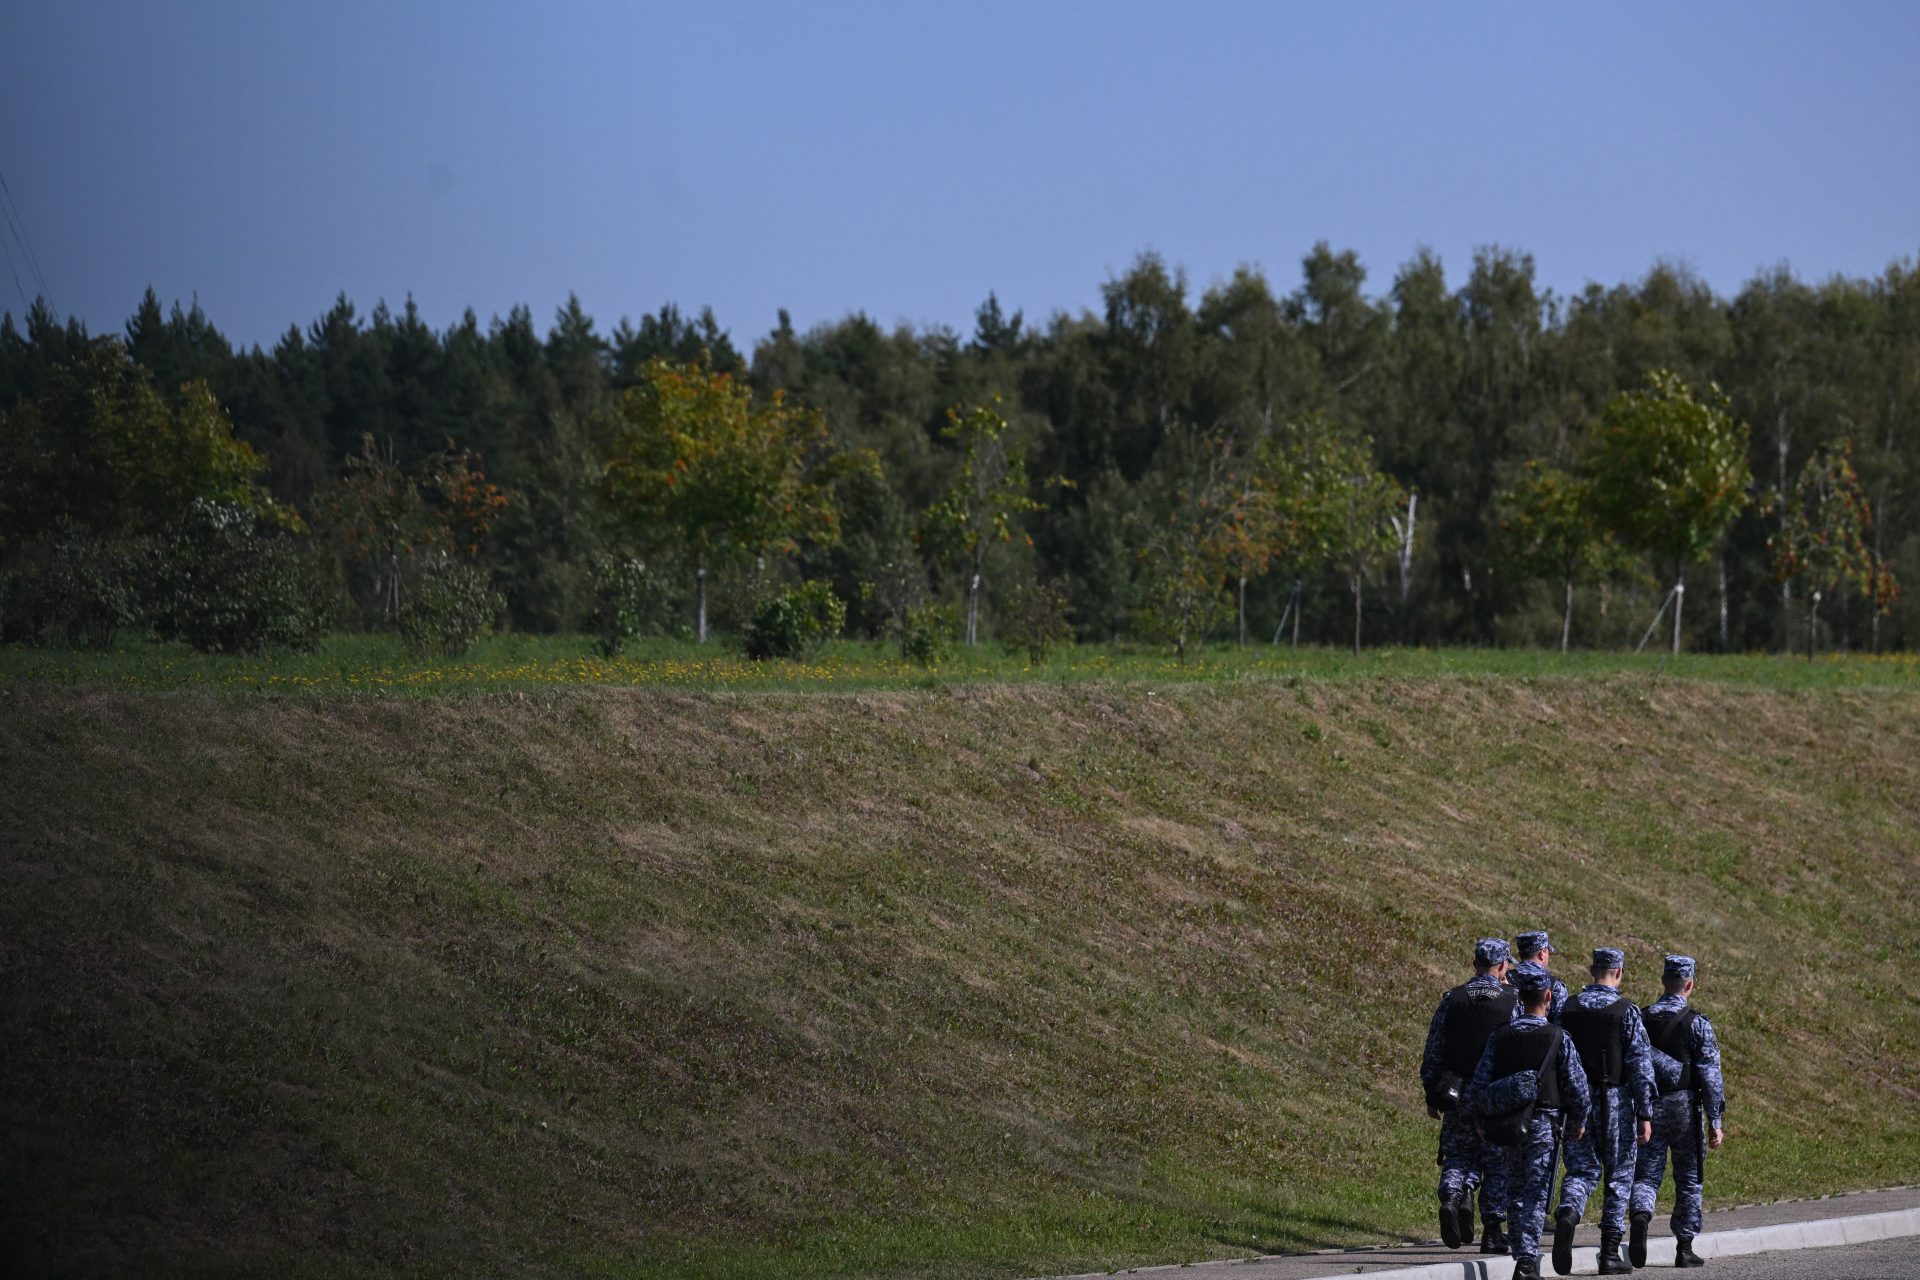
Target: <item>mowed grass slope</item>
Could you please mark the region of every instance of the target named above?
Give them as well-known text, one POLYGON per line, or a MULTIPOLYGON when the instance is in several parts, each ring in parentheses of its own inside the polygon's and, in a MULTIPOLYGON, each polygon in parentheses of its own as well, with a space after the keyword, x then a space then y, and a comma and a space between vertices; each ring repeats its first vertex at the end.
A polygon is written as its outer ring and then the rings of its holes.
POLYGON ((399 700, 1 687, 0 1104, 0 1258, 31 1274, 355 1275, 1013 1276, 1430 1235, 1434 1134, 1413 1080, 1430 1010, 1478 935, 1549 926, 1573 967, 1598 942, 1627 947, 1631 994, 1651 1000, 1661 951, 1695 953, 1730 1076, 1729 1145, 1709 1165, 1710 1205, 1920 1179, 1919 692, 1762 689, 1620 676, 1586 680, 1379 679, 1329 684, 1001 685, 805 694, 582 689, 399 700))

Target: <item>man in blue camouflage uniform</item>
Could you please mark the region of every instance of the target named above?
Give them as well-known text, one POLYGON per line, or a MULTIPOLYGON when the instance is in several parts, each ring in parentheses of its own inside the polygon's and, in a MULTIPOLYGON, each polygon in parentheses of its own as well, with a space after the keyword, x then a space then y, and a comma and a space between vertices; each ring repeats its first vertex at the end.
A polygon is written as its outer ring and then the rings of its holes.
POLYGON ((1504 980, 1512 958, 1505 940, 1493 938, 1479 940, 1474 951, 1475 977, 1444 994, 1433 1016, 1420 1070, 1429 1115, 1441 1119, 1438 1161, 1441 1171, 1438 1193, 1442 1240, 1452 1249, 1474 1240, 1473 1197, 1478 1188, 1483 1224, 1481 1248, 1484 1253, 1504 1253, 1507 1241, 1502 1226, 1506 1210, 1507 1192, 1503 1154, 1478 1136, 1467 1113, 1456 1105, 1488 1036, 1498 1026, 1509 1023, 1518 1010, 1515 995, 1504 980))
POLYGON ((1514 1145, 1505 1147, 1511 1253, 1514 1259, 1513 1280, 1539 1280, 1539 1238, 1544 1225, 1564 1115, 1565 1135, 1571 1141, 1582 1137, 1591 1099, 1578 1051, 1564 1031, 1546 1021, 1552 998, 1552 977, 1543 967, 1523 963, 1511 975, 1522 1005, 1522 1016, 1492 1034, 1471 1079, 1464 1104, 1485 1137, 1488 1127, 1517 1101, 1534 1100, 1534 1111, 1514 1145))
POLYGON ((1631 1200, 1630 1259, 1635 1266, 1644 1265, 1646 1235, 1670 1153, 1677 1196, 1670 1224, 1676 1239, 1676 1267, 1696 1267, 1704 1265, 1691 1246, 1702 1225, 1703 1177, 1702 1112, 1709 1132, 1704 1149, 1718 1149, 1724 1141, 1725 1096, 1717 1039, 1709 1020, 1689 1006, 1696 966, 1691 956, 1669 955, 1665 958, 1662 998, 1645 1008, 1645 1017, 1658 1093, 1651 1141, 1640 1151, 1631 1200))
POLYGON ((1590 973, 1594 980, 1568 1002, 1560 1023, 1578 1048, 1593 1100, 1585 1137, 1565 1143, 1565 1177, 1555 1222, 1552 1266, 1560 1276, 1571 1273, 1574 1234, 1595 1184, 1604 1183, 1598 1274, 1627 1275, 1632 1269, 1621 1255, 1636 1167, 1636 1142, 1643 1146, 1650 1138, 1655 1096, 1651 1052, 1639 1007, 1619 994, 1625 955, 1619 948, 1594 948, 1590 973))
MULTIPOLYGON (((1551 956, 1558 951, 1550 943, 1549 933, 1545 930, 1533 930, 1517 933, 1512 948, 1515 965, 1531 963, 1545 970, 1551 970, 1551 956)), ((1554 1025, 1560 1025, 1565 1005, 1569 997, 1569 990, 1562 981, 1550 974, 1552 998, 1547 1020, 1554 1025)))

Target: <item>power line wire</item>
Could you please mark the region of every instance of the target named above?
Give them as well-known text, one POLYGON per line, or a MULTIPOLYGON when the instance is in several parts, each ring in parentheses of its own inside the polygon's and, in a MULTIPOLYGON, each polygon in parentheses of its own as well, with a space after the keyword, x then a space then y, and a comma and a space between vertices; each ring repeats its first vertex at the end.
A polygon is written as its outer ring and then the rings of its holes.
POLYGON ((4 197, 8 224, 22 250, 41 297, 45 299, 57 323, 59 316, 59 311, 38 260, 24 232, 23 220, 3 174, 0 172, 0 196, 4 197))
MULTIPOLYGON (((45 298, 46 294, 44 289, 40 287, 40 278, 33 274, 31 257, 27 252, 27 246, 20 236, 13 217, 4 204, 0 202, 0 248, 5 248, 7 244, 7 234, 11 233, 13 239, 19 246, 22 258, 28 265, 30 278, 34 279, 36 284, 36 293, 45 298)), ((20 286, 11 248, 7 249, 7 257, 10 270, 14 272, 17 288, 20 286)), ((46 299, 51 308, 51 299, 46 299)))
MULTIPOLYGON (((15 242, 28 266, 29 276, 34 281, 37 295, 45 299, 50 309, 55 311, 57 320, 57 308, 45 283, 44 274, 39 271, 36 261, 28 245, 11 218, 7 219, 6 229, 12 233, 15 242)), ((0 235, 0 241, 4 241, 4 237, 0 235)))
POLYGON ((27 259, 31 273, 43 293, 52 301, 50 291, 46 286, 46 280, 35 253, 25 234, 23 217, 2 172, 0 172, 0 196, 4 196, 11 228, 27 259))
MULTIPOLYGON (((11 250, 7 248, 5 237, 0 235, 0 254, 4 255, 12 278, 26 308, 30 312, 32 304, 22 284, 13 260, 11 250)), ((26 316, 23 311, 23 321, 26 316)))

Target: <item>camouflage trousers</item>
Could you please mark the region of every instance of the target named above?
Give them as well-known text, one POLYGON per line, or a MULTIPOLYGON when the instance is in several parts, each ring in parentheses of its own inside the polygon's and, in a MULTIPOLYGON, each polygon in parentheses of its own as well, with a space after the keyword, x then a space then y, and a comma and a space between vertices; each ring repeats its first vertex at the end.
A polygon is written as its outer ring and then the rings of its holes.
POLYGON ((1517 1260, 1538 1258, 1540 1236, 1545 1223, 1547 1205, 1553 1182, 1559 1124, 1558 1112, 1543 1110, 1536 1114, 1523 1141, 1503 1151, 1508 1192, 1508 1229, 1511 1255, 1517 1260))
POLYGON ((1438 1163, 1441 1169, 1438 1195, 1444 1201, 1459 1193, 1471 1197, 1477 1188, 1481 1222, 1499 1223, 1507 1213, 1508 1187, 1504 1152, 1488 1143, 1477 1134, 1472 1120, 1462 1110, 1443 1114, 1440 1134, 1438 1163))
POLYGON ((1558 1207, 1572 1209, 1582 1217, 1595 1185, 1604 1185, 1600 1224, 1603 1234, 1624 1235, 1636 1170, 1635 1119, 1632 1100, 1625 1089, 1619 1086, 1596 1089, 1592 1109, 1582 1138, 1565 1141, 1565 1175, 1558 1207))
POLYGON ((1696 1237, 1702 1226, 1704 1144, 1701 1131, 1701 1119, 1691 1090, 1682 1090, 1659 1098, 1654 1116, 1652 1140, 1639 1151, 1631 1199, 1631 1211, 1652 1214, 1671 1154, 1676 1197, 1670 1224, 1675 1237, 1696 1237))

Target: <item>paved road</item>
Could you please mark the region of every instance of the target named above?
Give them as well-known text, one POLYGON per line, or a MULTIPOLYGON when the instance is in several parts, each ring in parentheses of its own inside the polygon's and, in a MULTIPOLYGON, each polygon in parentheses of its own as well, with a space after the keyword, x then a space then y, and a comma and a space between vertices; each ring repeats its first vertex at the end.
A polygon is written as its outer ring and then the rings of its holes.
MULTIPOLYGON (((1451 1251, 1434 1241, 1380 1248, 1264 1257, 1231 1262, 1199 1263, 1184 1267, 1148 1268, 1118 1273, 1152 1276, 1157 1280, 1190 1280, 1323 1280, 1335 1276, 1435 1264, 1467 1264, 1481 1257, 1473 1248, 1451 1251)), ((1707 1213, 1705 1227, 1708 1233, 1830 1218, 1920 1208, 1920 1187, 1906 1187, 1829 1197, 1714 1210, 1707 1213)), ((1746 1275, 1734 1268, 1755 1265, 1757 1259, 1803 1258, 1802 1270, 1756 1271, 1755 1276, 1792 1275, 1799 1279, 1854 1276, 1850 1261, 1854 1247, 1834 1247, 1777 1254, 1710 1259, 1701 1276, 1746 1275)), ((1915 1258, 1907 1270, 1862 1273, 1862 1280, 1876 1280, 1883 1275, 1920 1278, 1920 1236, 1860 1249, 1865 1255, 1881 1249, 1892 1263, 1915 1258)), ((1598 1244, 1597 1231, 1589 1222, 1576 1237, 1580 1247, 1598 1244)), ((1655 1238, 1669 1234, 1665 1212, 1655 1217, 1651 1231, 1655 1238)), ((1589 1218, 1598 1210, 1598 1196, 1589 1208, 1589 1218)), ((1070 1280, 1095 1280, 1104 1273, 1070 1280)), ((1668 1268, 1650 1268, 1664 1275, 1668 1268)))
MULTIPOLYGON (((1687 1272, 1720 1280, 1811 1280, 1816 1277, 1834 1277, 1849 1280, 1912 1280, 1920 1275, 1920 1237, 1908 1237, 1861 1245, 1789 1251, 1714 1259, 1697 1272, 1687 1272)), ((1652 1270, 1635 1274, 1652 1275, 1652 1270)))

